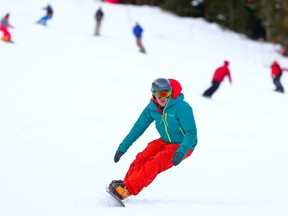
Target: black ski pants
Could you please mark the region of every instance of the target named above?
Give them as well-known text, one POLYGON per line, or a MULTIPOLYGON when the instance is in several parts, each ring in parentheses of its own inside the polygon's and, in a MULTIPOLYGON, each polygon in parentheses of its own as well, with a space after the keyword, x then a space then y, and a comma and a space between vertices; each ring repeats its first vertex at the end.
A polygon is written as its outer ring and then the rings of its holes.
POLYGON ((283 74, 280 74, 278 75, 273 78, 273 82, 276 87, 275 91, 284 92, 284 89, 280 81, 281 75, 283 74))
POLYGON ((206 90, 203 94, 203 96, 210 97, 214 94, 217 89, 219 88, 220 84, 218 81, 213 80, 212 82, 212 86, 206 90))

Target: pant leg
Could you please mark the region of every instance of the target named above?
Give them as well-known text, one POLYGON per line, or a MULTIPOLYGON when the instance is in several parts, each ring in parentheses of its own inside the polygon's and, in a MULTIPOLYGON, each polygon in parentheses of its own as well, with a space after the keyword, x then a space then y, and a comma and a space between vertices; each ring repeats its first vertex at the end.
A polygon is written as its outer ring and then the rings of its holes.
POLYGON ((273 82, 276 87, 276 91, 283 92, 284 92, 284 89, 280 81, 281 75, 281 74, 277 76, 275 76, 275 79, 274 77, 273 82))
POLYGON ((212 86, 206 90, 203 94, 203 96, 206 96, 211 97, 216 91, 219 87, 220 85, 220 83, 216 81, 212 81, 212 86))
POLYGON ((4 30, 3 31, 4 27, 0 25, 0 31, 2 31, 4 35, 4 30))
POLYGON ((100 21, 96 21, 96 24, 95 35, 100 35, 100 31, 101 23, 100 21))
POLYGON ((137 154, 135 159, 131 164, 125 176, 124 181, 128 179, 133 173, 139 171, 143 165, 148 159, 156 154, 161 150, 164 149, 165 144, 161 139, 158 139, 151 141, 143 151, 137 154))
POLYGON ((11 35, 7 29, 8 28, 6 28, 3 26, 2 25, 0 31, 1 29, 3 33, 3 37, 1 37, 8 41, 11 41, 11 35))
POLYGON ((44 21, 44 17, 46 16, 42 17, 38 20, 38 23, 43 23, 44 21))
MULTIPOLYGON (((140 154, 144 155, 143 160, 141 160, 141 155, 137 155, 138 159, 136 159, 132 164, 134 167, 137 163, 137 168, 133 170, 134 171, 128 174, 124 180, 124 183, 131 195, 136 195, 145 187, 152 183, 155 178, 156 178, 158 174, 172 167, 173 166, 172 162, 172 158, 179 146, 178 144, 168 144, 161 140, 155 140, 150 143, 151 147, 147 146, 147 153, 146 149, 140 154), (158 149, 156 148, 152 148, 154 145, 161 146, 157 153, 153 151, 158 149), (154 143, 160 142, 160 145, 154 143)), ((190 150, 185 157, 185 158, 191 155, 192 151, 190 150)))
POLYGON ((50 17, 46 15, 47 16, 43 16, 38 22, 39 23, 46 24, 46 23, 50 18, 50 17))
POLYGON ((145 52, 145 50, 142 44, 141 38, 136 38, 136 43, 139 48, 141 52, 145 52))

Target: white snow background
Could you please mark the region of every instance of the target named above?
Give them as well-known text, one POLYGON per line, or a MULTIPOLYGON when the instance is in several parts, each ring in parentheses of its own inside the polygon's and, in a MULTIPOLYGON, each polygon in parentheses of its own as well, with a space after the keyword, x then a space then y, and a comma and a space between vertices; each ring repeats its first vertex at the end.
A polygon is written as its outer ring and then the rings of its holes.
MULTIPOLYGON (((149 215, 182 216, 288 216, 288 95, 276 93, 270 75, 270 64, 277 59, 283 67, 288 67, 287 59, 277 54, 278 47, 267 43, 253 41, 201 19, 181 18, 154 7, 110 4, 91 0, 0 0, 0 11, 1 17, 10 12, 10 22, 15 28, 10 30, 16 44, 0 43, 0 216, 90 216, 94 215, 109 216, 145 216, 149 215), (152 184, 138 195, 125 200, 126 208, 115 207, 105 188, 112 179, 122 179, 136 154, 144 149, 149 141, 158 138, 154 123, 134 144, 116 165, 113 160, 115 151, 151 98, 150 87, 153 80, 160 77, 173 78, 181 82, 185 99, 193 108, 198 130, 199 142, 192 156, 179 165, 159 175, 152 184), (209 87, 214 70, 227 59, 230 63, 233 82, 231 86, 226 78, 211 100, 203 98, 201 93, 209 87), (137 20, 144 27, 143 43, 148 54, 139 54, 131 29, 137 20), (50 2, 56 13, 46 27, 34 23, 46 12, 42 8, 50 2), (93 36, 95 26, 94 15, 100 5, 105 13, 100 37, 93 36)), ((282 80, 284 88, 288 89, 288 74, 284 73, 282 80)))

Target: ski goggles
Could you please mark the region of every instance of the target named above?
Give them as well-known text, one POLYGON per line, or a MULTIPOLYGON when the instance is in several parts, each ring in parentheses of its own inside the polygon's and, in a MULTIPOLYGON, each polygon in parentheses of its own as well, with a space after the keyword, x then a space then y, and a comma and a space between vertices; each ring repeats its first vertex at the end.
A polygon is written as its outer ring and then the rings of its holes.
POLYGON ((158 98, 156 99, 167 98, 171 96, 171 92, 169 91, 162 91, 158 92, 152 92, 154 97, 158 98))

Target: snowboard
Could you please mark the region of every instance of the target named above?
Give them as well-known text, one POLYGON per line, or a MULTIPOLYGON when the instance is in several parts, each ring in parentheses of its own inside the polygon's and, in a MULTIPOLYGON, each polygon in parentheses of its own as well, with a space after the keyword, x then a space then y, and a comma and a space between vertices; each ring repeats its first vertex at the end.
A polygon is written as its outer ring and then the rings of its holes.
POLYGON ((120 207, 125 207, 125 206, 122 200, 121 200, 114 194, 108 189, 110 188, 108 188, 106 189, 107 193, 111 195, 112 198, 113 196, 113 198, 120 207))

